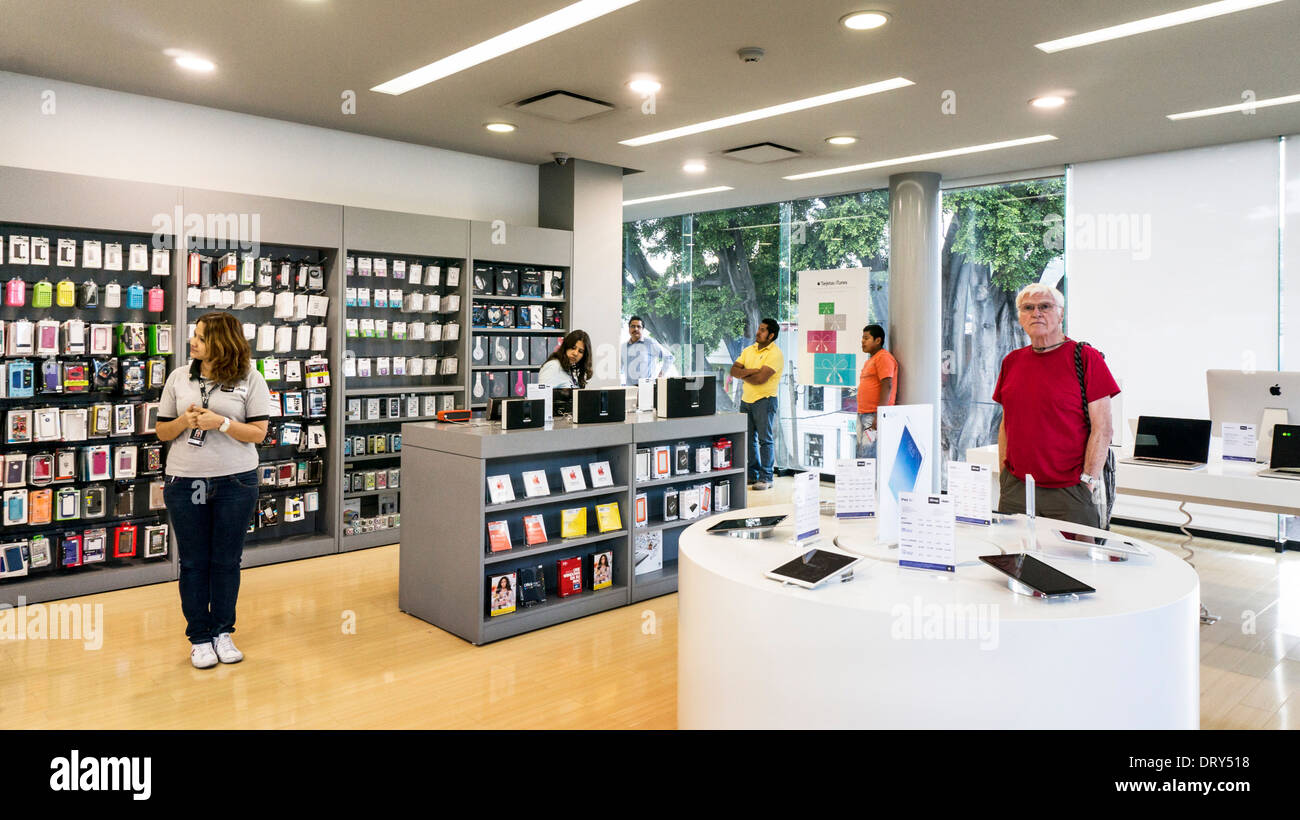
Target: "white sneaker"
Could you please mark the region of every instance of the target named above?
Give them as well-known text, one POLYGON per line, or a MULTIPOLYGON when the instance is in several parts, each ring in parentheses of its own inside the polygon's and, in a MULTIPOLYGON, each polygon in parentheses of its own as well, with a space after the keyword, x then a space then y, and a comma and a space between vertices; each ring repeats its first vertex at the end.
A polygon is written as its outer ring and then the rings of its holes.
POLYGON ((216 656, 219 658, 220 662, 230 664, 237 663, 243 660, 243 653, 235 647, 230 633, 220 633, 213 641, 216 656))
POLYGON ((195 668, 202 669, 210 668, 216 666, 218 662, 218 657, 211 642, 205 642, 192 644, 190 659, 192 664, 195 668))
POLYGON ((769 489, 769 484, 763 481, 759 481, 752 485, 751 484, 751 489, 758 491, 764 491, 769 489))

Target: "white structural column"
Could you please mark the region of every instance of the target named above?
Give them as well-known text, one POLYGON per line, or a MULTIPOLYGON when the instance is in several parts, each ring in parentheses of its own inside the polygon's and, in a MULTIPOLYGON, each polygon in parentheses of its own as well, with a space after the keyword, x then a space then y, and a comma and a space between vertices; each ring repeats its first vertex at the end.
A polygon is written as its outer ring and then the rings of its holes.
MULTIPOLYGON (((889 318, 887 330, 887 346, 900 363, 897 404, 931 404, 935 409, 930 453, 938 453, 940 448, 941 348, 941 309, 942 287, 940 264, 942 247, 940 174, 916 172, 892 175, 889 180, 890 206, 890 263, 889 318)), ((932 491, 939 492, 941 477, 936 470, 932 491)))
POLYGON ((570 159, 563 165, 549 163, 539 166, 539 227, 573 231, 573 267, 571 277, 571 316, 566 319, 568 328, 588 331, 596 354, 593 386, 619 384, 619 341, 622 328, 622 229, 623 168, 576 159, 570 159))

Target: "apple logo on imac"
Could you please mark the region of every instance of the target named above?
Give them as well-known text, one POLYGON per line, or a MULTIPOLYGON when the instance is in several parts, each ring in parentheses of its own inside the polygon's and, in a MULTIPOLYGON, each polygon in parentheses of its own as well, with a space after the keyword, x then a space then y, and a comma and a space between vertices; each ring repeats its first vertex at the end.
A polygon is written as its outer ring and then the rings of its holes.
POLYGON ((1281 391, 1280 384, 1275 384, 1269 388, 1269 391, 1272 396, 1281 396, 1281 391))

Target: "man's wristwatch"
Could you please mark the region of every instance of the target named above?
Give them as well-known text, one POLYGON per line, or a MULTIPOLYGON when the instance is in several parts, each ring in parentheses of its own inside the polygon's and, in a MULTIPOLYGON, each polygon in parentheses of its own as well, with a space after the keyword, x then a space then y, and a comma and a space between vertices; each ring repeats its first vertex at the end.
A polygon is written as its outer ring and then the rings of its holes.
POLYGON ((219 426, 218 431, 222 433, 227 433, 232 423, 231 419, 229 417, 225 417, 221 425, 219 426))
POLYGON ((1081 482, 1086 484, 1092 489, 1098 480, 1096 476, 1092 476, 1085 472, 1081 474, 1080 478, 1081 482))

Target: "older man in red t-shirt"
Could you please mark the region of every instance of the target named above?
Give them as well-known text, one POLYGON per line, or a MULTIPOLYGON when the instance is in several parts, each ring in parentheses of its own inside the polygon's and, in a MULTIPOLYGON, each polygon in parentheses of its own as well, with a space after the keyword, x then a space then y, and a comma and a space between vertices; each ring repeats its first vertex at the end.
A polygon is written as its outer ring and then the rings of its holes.
POLYGON ((1000 509, 1011 514, 1025 512, 1025 475, 1033 475, 1036 485, 1036 512, 1042 516, 1105 528, 1105 496, 1100 477, 1105 462, 1111 437, 1111 398, 1121 392, 1100 353, 1090 347, 1083 347, 1083 365, 1088 417, 1091 421, 1091 434, 1084 416, 1084 396, 1075 367, 1075 342, 1067 338, 1062 329, 1064 300, 1059 290, 1036 282, 1019 291, 1016 299, 1019 321, 1032 343, 1005 356, 992 399, 1003 406, 1003 420, 998 434, 1001 496, 1000 509))

